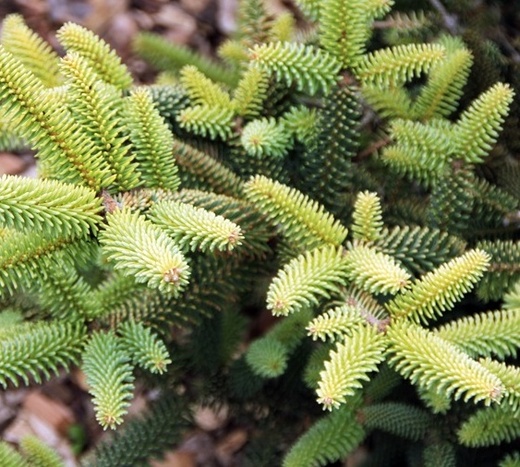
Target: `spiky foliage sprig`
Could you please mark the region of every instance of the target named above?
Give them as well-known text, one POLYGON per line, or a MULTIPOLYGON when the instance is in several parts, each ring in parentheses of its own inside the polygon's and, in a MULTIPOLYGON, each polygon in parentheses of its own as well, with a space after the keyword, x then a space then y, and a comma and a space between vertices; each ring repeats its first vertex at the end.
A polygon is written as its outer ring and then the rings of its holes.
POLYGON ((323 3, 319 9, 320 29, 320 43, 327 51, 336 56, 341 63, 343 68, 354 68, 362 56, 369 38, 372 32, 371 21, 389 11, 393 1, 382 0, 363 2, 354 0, 345 2, 328 0, 323 3))
POLYGON ((514 93, 508 84, 501 83, 497 83, 479 97, 461 116, 457 124, 457 140, 458 152, 463 155, 464 159, 468 162, 475 163, 481 162, 483 157, 486 156, 496 141, 498 136, 498 131, 501 127, 513 98, 514 93))
POLYGON ((160 36, 161 35, 145 32, 140 32, 135 38, 133 42, 134 50, 137 52, 159 70, 178 72, 187 64, 193 65, 210 79, 230 85, 234 85, 236 81, 236 77, 231 70, 200 54, 195 53, 185 46, 173 43, 160 36))
POLYGON ((381 231, 383 226, 381 204, 377 194, 368 192, 363 192, 358 195, 354 207, 352 231, 354 239, 368 242, 378 241, 381 237, 381 231))
POLYGON ((262 214, 245 201, 240 201, 235 198, 224 195, 220 195, 210 192, 195 190, 181 190, 175 198, 180 201, 215 213, 229 220, 241 228, 241 244, 236 253, 248 256, 254 256, 265 257, 271 250, 267 244, 271 238, 275 236, 275 227, 270 225, 262 214))
POLYGON ((326 93, 335 84, 340 65, 336 59, 327 53, 311 46, 282 42, 276 42, 268 44, 256 45, 250 50, 251 61, 267 73, 274 76, 278 80, 285 83, 289 86, 295 84, 298 89, 313 94, 322 91, 326 93))
POLYGON ((229 94, 223 90, 220 86, 215 83, 202 74, 194 65, 187 65, 181 69, 181 83, 184 87, 191 101, 195 105, 205 105, 226 108, 231 108, 231 102, 229 94))
POLYGON ((121 60, 115 52, 110 49, 109 45, 91 31, 75 23, 67 23, 58 30, 58 38, 68 51, 75 52, 84 58, 88 63, 98 74, 102 80, 120 89, 128 89, 132 83, 132 78, 128 70, 121 62, 121 60))
POLYGON ((433 418, 428 412, 413 406, 401 403, 387 402, 366 406, 359 411, 359 418, 367 431, 371 429, 378 429, 392 433, 398 436, 417 441, 424 439, 428 430, 432 427, 433 418))
POLYGON ((319 305, 319 299, 330 296, 342 283, 346 278, 347 272, 343 249, 332 246, 328 246, 312 250, 293 259, 278 274, 272 282, 267 293, 267 303, 274 315, 286 315, 296 311, 307 305, 319 305))
POLYGON ((441 45, 435 44, 412 44, 383 49, 363 56, 356 68, 356 74, 363 83, 377 85, 384 88, 389 88, 396 87, 425 72, 428 72, 430 68, 444 58, 445 54, 445 49, 441 45))
POLYGON ((353 329, 350 336, 346 337, 342 342, 338 343, 335 349, 330 353, 329 358, 324 365, 324 369, 321 373, 317 391, 318 401, 326 409, 331 410, 338 407, 346 401, 346 397, 354 395, 356 390, 362 387, 361 381, 369 380, 368 374, 376 370, 378 365, 384 358, 386 343, 381 334, 374 327, 361 324, 353 329))
POLYGON ((344 240, 348 232, 344 227, 321 207, 317 203, 313 202, 302 193, 262 176, 256 176, 245 185, 244 190, 247 198, 271 219, 281 224, 283 233, 289 240, 299 247, 313 247, 324 242, 339 246, 344 240))
POLYGON ((8 109, 7 117, 17 122, 17 132, 28 140, 38 151, 38 155, 47 166, 52 168, 54 174, 59 174, 61 181, 84 184, 96 190, 103 186, 109 186, 113 179, 106 162, 98 158, 91 157, 94 150, 92 142, 78 130, 78 125, 71 116, 66 106, 45 94, 43 85, 20 61, 9 53, 0 44, 0 97, 4 104, 4 108, 8 109), (60 135, 59 139, 54 135, 60 135))
POLYGON ((507 405, 512 412, 517 413, 520 406, 520 371, 517 366, 508 365, 502 362, 499 362, 488 357, 489 358, 480 359, 479 363, 497 376, 503 383, 505 390, 504 405, 507 405))
POLYGON ((250 121, 243 129, 241 137, 241 142, 247 153, 252 156, 260 157, 264 156, 277 158, 285 156, 291 145, 291 138, 284 127, 283 123, 277 123, 273 117, 250 121))
POLYGON ((118 331, 121 335, 121 342, 126 351, 131 357, 133 362, 153 373, 163 373, 171 362, 168 352, 164 344, 150 329, 146 328, 141 324, 131 321, 122 324, 118 327, 118 331))
POLYGON ((450 395, 456 400, 462 398, 466 401, 471 399, 477 401, 482 401, 487 405, 500 400, 504 394, 502 382, 491 372, 450 343, 416 325, 402 322, 390 327, 387 334, 390 340, 392 356, 389 361, 402 375, 425 388, 433 388, 437 391, 450 395))
POLYGON ((56 375, 59 369, 77 362, 82 351, 87 329, 81 324, 54 323, 40 323, 27 327, 20 326, 17 333, 3 338, 0 344, 2 350, 0 354, 0 382, 4 387, 11 381, 16 387, 22 380, 25 385, 29 384, 29 376, 37 383, 51 378, 52 374, 56 375))
POLYGON ((179 442, 184 431, 189 424, 189 418, 184 406, 175 398, 166 396, 153 404, 150 410, 141 417, 129 421, 122 432, 118 431, 113 439, 105 441, 98 446, 93 456, 87 460, 86 465, 101 467, 114 467, 122 465, 147 465, 151 459, 159 458, 170 448, 179 442))
POLYGON ((403 293, 387 304, 387 308, 393 316, 398 317, 407 316, 416 321, 434 318, 450 307, 465 294, 482 275, 489 262, 489 257, 483 250, 471 250, 460 257, 456 258, 428 273, 412 285, 410 290, 403 293))
POLYGON ((29 70, 47 87, 52 87, 58 85, 60 81, 59 68, 58 69, 59 57, 55 51, 40 37, 25 24, 22 16, 15 14, 11 14, 6 17, 2 24, 2 32, 0 38, 0 42, 5 48, 9 52, 20 59, 29 70))
POLYGON ((177 121, 181 127, 197 134, 203 137, 209 137, 212 139, 219 139, 226 140, 232 136, 232 128, 234 113, 232 109, 221 107, 216 107, 205 104, 201 104, 182 110, 178 116, 177 121))
POLYGON ((455 38, 448 36, 443 36, 440 42, 446 48, 447 54, 445 59, 434 66, 429 74, 428 82, 415 102, 414 113, 423 120, 450 115, 456 108, 457 104, 463 93, 463 88, 467 80, 473 60, 471 52, 467 49, 459 38, 455 38))
POLYGON ((108 217, 108 225, 101 234, 100 241, 108 259, 115 261, 115 268, 120 269, 130 275, 134 275, 137 281, 146 283, 151 287, 156 288, 166 294, 176 295, 186 286, 190 273, 188 264, 174 241, 168 237, 166 233, 139 214, 124 209, 117 210, 108 217))
POLYGON ((133 383, 132 368, 129 362, 130 357, 125 350, 123 343, 111 332, 106 333, 100 332, 93 335, 84 350, 82 368, 86 375, 89 391, 92 395, 96 413, 96 418, 103 428, 113 428, 122 423, 133 395, 133 383))
POLYGON ((496 405, 496 406, 480 409, 468 418, 461 426, 458 431, 458 439, 463 446, 477 447, 497 445, 506 442, 510 442, 516 439, 520 436, 520 421, 517 413, 511 411, 508 406, 496 405), (488 428, 485 430, 481 429, 484 427, 488 428))
POLYGON ((114 179, 114 183, 120 190, 128 190, 136 187, 139 182, 135 164, 132 159, 127 142, 127 137, 123 132, 121 117, 122 105, 121 93, 115 88, 101 81, 96 73, 91 67, 89 61, 76 53, 70 52, 60 61, 60 69, 66 78, 66 83, 69 87, 67 97, 72 113, 76 117, 81 129, 93 143, 93 153, 107 162, 114 179))
POLYGON ((44 181, 5 175, 0 178, 0 221, 4 227, 10 227, 22 231, 39 231, 47 235, 79 237, 86 237, 92 232, 96 232, 101 219, 100 215, 101 203, 95 192, 90 189, 49 180, 44 181))
POLYGON ((258 375, 264 378, 273 378, 282 375, 287 368, 288 353, 286 348, 278 340, 271 338, 266 338, 256 341, 250 346, 246 355, 246 360, 254 372, 258 375))
POLYGON ((149 188, 157 188, 174 191, 179 187, 180 181, 177 168, 172 153, 173 138, 166 124, 155 107, 150 93, 145 88, 133 90, 128 101, 128 114, 127 121, 130 131, 130 138, 135 158, 139 165, 139 172, 149 188))
POLYGON ((236 88, 233 94, 232 104, 237 114, 244 117, 258 117, 263 109, 262 106, 263 102, 267 97, 268 86, 269 84, 267 76, 260 68, 250 66, 243 75, 236 88))
POLYGON ((291 449, 284 459, 283 464, 284 467, 294 467, 302 465, 316 465, 323 466, 332 461, 339 460, 354 450, 365 437, 365 433, 361 425, 356 421, 354 412, 350 408, 344 407, 327 415, 314 424, 296 443, 291 449))
POLYGON ((65 465, 60 458, 57 452, 56 452, 36 437, 30 435, 22 438, 21 444, 21 449, 27 462, 36 467, 62 467, 65 465))
POLYGON ((240 246, 243 236, 240 226, 221 216, 216 215, 212 212, 186 204, 172 201, 168 202, 155 203, 150 212, 150 217, 154 223, 161 226, 177 244, 184 249, 208 251, 218 250, 222 251, 231 250, 240 246))
POLYGON ((361 310, 354 306, 343 305, 329 310, 310 321, 307 327, 308 333, 314 340, 320 339, 324 341, 327 340, 333 341, 342 338, 351 334, 363 320, 361 310))
POLYGON ((394 294, 407 288, 411 278, 407 271, 400 267, 393 258, 377 251, 369 247, 358 245, 349 250, 346 256, 348 278, 358 287, 371 293, 379 293, 381 294, 390 293, 394 294))
POLYGON ((486 356, 495 355, 501 359, 511 356, 516 356, 520 343, 520 334, 518 321, 520 317, 517 310, 499 310, 465 317, 448 323, 435 330, 438 336, 457 345, 470 355, 474 356, 486 356))

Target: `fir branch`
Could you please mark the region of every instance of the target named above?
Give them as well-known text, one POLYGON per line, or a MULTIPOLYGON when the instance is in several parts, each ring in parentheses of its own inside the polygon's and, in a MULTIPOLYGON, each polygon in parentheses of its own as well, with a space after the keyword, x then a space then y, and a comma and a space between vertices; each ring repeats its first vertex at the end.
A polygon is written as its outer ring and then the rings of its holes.
POLYGON ((311 200, 302 193, 296 190, 262 176, 255 176, 244 187, 246 197, 273 221, 281 224, 283 234, 298 248, 311 248, 324 243, 339 245, 345 240, 348 231, 319 205, 311 200))
POLYGON ((250 156, 258 157, 266 156, 276 158, 281 158, 285 156, 292 145, 290 135, 282 122, 277 122, 273 117, 254 120, 248 123, 242 130, 241 141, 243 147, 250 156))
POLYGON ((470 250, 463 255, 454 259, 430 272, 414 283, 409 290, 399 295, 386 305, 390 314, 397 318, 406 316, 417 322, 436 318, 462 298, 480 278, 489 264, 490 257, 483 250, 470 250))
POLYGON ((339 62, 331 55, 312 46, 283 42, 272 42, 272 43, 256 45, 250 50, 250 58, 252 62, 270 75, 274 75, 277 80, 286 83, 288 87, 295 83, 298 90, 305 91, 312 95, 322 91, 326 94, 336 82, 340 66, 339 62))
POLYGON ((21 231, 38 231, 45 235, 83 238, 97 231, 101 218, 99 214, 101 209, 101 201, 93 190, 85 187, 71 185, 51 180, 41 180, 4 175, 0 177, 0 221, 4 227, 11 227, 21 231))
POLYGON ((272 251, 267 242, 276 235, 275 227, 269 224, 266 218, 249 203, 244 200, 239 200, 229 196, 216 194, 211 192, 184 189, 177 193, 175 199, 184 203, 205 209, 223 217, 240 226, 243 236, 240 247, 236 253, 241 255, 253 257, 264 257, 272 251))
POLYGON ((331 213, 335 214, 342 211, 347 203, 346 194, 353 191, 353 186, 356 180, 352 158, 356 155, 360 141, 360 133, 359 128, 361 117, 361 112, 359 98, 354 90, 346 86, 339 86, 327 95, 323 103, 323 108, 317 111, 316 134, 316 139, 306 146, 299 162, 301 168, 297 174, 300 178, 297 184, 304 192, 327 208, 331 213))
POLYGON ((518 414, 518 410, 520 409, 520 369, 516 366, 506 364, 502 362, 495 361, 488 357, 479 360, 480 364, 498 377, 503 382, 505 395, 502 404, 504 407, 508 407, 511 412, 518 414))
POLYGON ((383 225, 380 199, 376 193, 364 192, 358 194, 354 207, 352 231, 354 239, 366 242, 373 242, 380 239, 383 225))
POLYGON ((234 114, 233 110, 228 108, 211 106, 204 104, 185 108, 179 114, 176 119, 181 128, 203 137, 209 137, 212 139, 217 139, 228 140, 232 135, 232 129, 234 114))
MULTIPOLYGON (((203 189, 208 189, 218 194, 235 195, 240 194, 242 182, 233 172, 211 156, 193 147, 176 140, 174 140, 173 149, 173 154, 178 166, 184 171, 189 173, 197 182, 201 184, 203 189)), ((191 188, 201 188, 196 186, 188 186, 191 188)))
POLYGON ((0 45, 0 99, 6 111, 6 116, 16 122, 18 135, 25 137, 38 151, 38 155, 47 169, 52 171, 53 175, 66 182, 85 184, 96 191, 103 187, 109 186, 113 179, 108 166, 102 159, 93 156, 94 148, 92 142, 79 129, 79 125, 75 122, 66 106, 62 102, 51 95, 46 95, 42 83, 27 68, 0 45))
POLYGON ((324 369, 320 374, 320 379, 317 390, 318 403, 322 404, 324 409, 331 410, 338 407, 346 402, 346 397, 354 395, 356 390, 362 387, 362 381, 369 380, 368 374, 376 370, 378 365, 384 358, 385 349, 387 345, 383 336, 374 327, 359 324, 342 342, 338 343, 333 351, 329 354, 329 358, 324 365, 324 369))
POLYGON ((392 402, 384 402, 377 404, 369 405, 359 410, 358 418, 367 430, 379 429, 414 441, 419 441, 425 438, 433 423, 433 419, 429 413, 423 410, 408 404, 392 402))
POLYGON ((188 64, 193 65, 211 80, 216 81, 232 86, 236 83, 236 77, 233 71, 222 66, 206 57, 199 54, 195 53, 185 46, 170 42, 160 35, 147 32, 140 32, 135 38, 133 42, 133 48, 137 53, 156 68, 163 71, 172 71, 177 72, 184 66, 188 64))
POLYGON ((54 322, 48 323, 42 322, 27 327, 17 326, 19 332, 3 338, 0 344, 1 349, 0 356, 0 384, 6 388, 9 381, 17 387, 21 380, 25 385, 29 385, 29 377, 40 383, 51 378, 52 374, 57 375, 60 367, 68 367, 72 364, 77 362, 81 353, 86 335, 86 328, 81 324, 71 324, 54 322))
POLYGON ((187 65, 182 68, 180 75, 180 81, 187 93, 191 101, 192 105, 206 105, 210 107, 220 107, 226 109, 231 109, 231 102, 229 94, 222 89, 222 87, 215 83, 198 70, 194 65, 187 65))
POLYGON ((343 407, 318 420, 304 435, 302 435, 283 460, 283 467, 296 467, 304 465, 309 465, 324 466, 330 463, 341 459, 351 452, 361 443, 365 436, 365 433, 361 425, 356 421, 355 416, 351 408, 343 407))
POLYGON ((348 250, 346 257, 347 271, 349 280, 353 282, 356 286, 368 292, 382 294, 389 293, 394 294, 408 288, 411 278, 407 271, 401 268, 392 257, 376 251, 374 248, 361 245, 357 245, 348 250))
POLYGON ((492 148, 497 139, 503 123, 513 99, 514 93, 509 84, 497 83, 481 95, 475 100, 467 110, 462 113, 459 120, 456 125, 456 137, 457 153, 461 154, 464 160, 470 163, 480 163, 492 148))
POLYGON ((288 315, 306 306, 319 305, 319 298, 329 298, 346 279, 346 266, 343 249, 329 245, 306 252, 290 261, 277 275, 272 281, 267 294, 267 306, 274 315, 288 315))
POLYGON ((483 401, 485 405, 489 405, 500 400, 504 395, 504 389, 501 381, 493 374, 458 348, 430 332, 416 325, 402 321, 389 327, 387 333, 390 343, 389 351, 392 355, 388 361, 397 371, 420 387, 427 388, 451 397, 455 400, 462 398, 466 401, 471 399, 476 402, 483 401))
POLYGON ((260 69, 251 65, 243 74, 233 94, 232 106, 237 114, 243 117, 251 118, 258 117, 261 113, 263 109, 263 103, 267 96, 269 82, 266 74, 260 69))
POLYGON ((204 209, 173 201, 165 201, 154 204, 150 212, 150 219, 166 231, 171 238, 183 249, 207 251, 229 251, 242 244, 243 235, 240 227, 229 220, 204 209))
POLYGON ((155 288, 166 294, 177 295, 187 284, 190 273, 190 269, 178 247, 162 230, 138 214, 125 209, 116 211, 108 216, 108 224, 105 230, 100 234, 100 242, 108 259, 114 261, 114 267, 121 270, 126 274, 135 276, 138 282, 147 283, 150 287, 155 288))
POLYGON ((87 59, 74 52, 70 52, 60 61, 60 69, 65 77, 68 85, 67 94, 68 104, 82 131, 92 140, 97 157, 101 158, 107 162, 114 177, 114 183, 119 190, 129 190, 135 188, 139 182, 136 166, 129 152, 129 147, 127 143, 127 136, 123 134, 122 109, 122 99, 121 92, 116 88, 100 81, 98 76, 87 59))
POLYGON ((428 72, 432 66, 445 57, 445 49, 441 45, 435 44, 409 44, 383 49, 364 55, 355 69, 356 76, 361 80, 363 84, 373 84, 385 88, 390 88, 399 86, 410 80, 414 77, 418 77, 422 73, 428 72))
POLYGON ((287 368, 288 352, 287 348, 276 339, 269 337, 264 337, 253 342, 248 349, 245 356, 247 362, 255 374, 264 378, 274 378, 283 374, 287 368))
POLYGON ((25 459, 31 466, 38 467, 63 467, 65 466, 57 452, 45 444, 35 436, 27 435, 22 438, 20 445, 21 449, 24 454, 25 459))
POLYGON ((92 32, 77 24, 68 22, 58 30, 57 35, 58 39, 68 52, 75 52, 84 58, 88 63, 96 72, 102 80, 122 90, 127 89, 131 86, 133 80, 128 70, 121 62, 121 60, 108 44, 92 32))
POLYGON ((151 95, 145 88, 139 88, 132 91, 128 99, 127 112, 127 121, 130 132, 130 140, 132 144, 134 156, 139 165, 140 174, 147 187, 175 191, 180 185, 178 170, 173 157, 171 148, 173 143, 173 136, 154 105, 151 95))
POLYGON ((320 42, 323 48, 338 58, 344 68, 354 68, 365 52, 366 45, 371 34, 371 22, 376 16, 380 16, 389 11, 392 2, 388 0, 365 1, 353 0, 346 1, 338 0, 329 0, 322 2, 319 11, 319 24, 320 42))
POLYGON ((130 358, 124 349, 123 345, 112 332, 106 333, 98 332, 91 337, 84 352, 82 368, 87 378, 87 383, 90 387, 89 391, 92 395, 96 414, 96 418, 104 429, 109 428, 114 429, 123 422, 123 416, 127 413, 127 409, 133 396, 133 383, 132 368, 129 362, 130 358))
POLYGON ((342 339, 346 336, 350 336, 352 333, 363 320, 360 310, 354 306, 346 305, 342 305, 329 310, 310 321, 307 327, 308 334, 314 340, 319 339, 323 341, 329 340, 333 342, 342 339))
POLYGON ((472 356, 490 356, 495 355, 501 359, 517 355, 517 350, 520 346, 520 315, 517 310, 499 310, 463 317, 455 321, 450 322, 436 329, 434 333, 443 339, 456 345, 472 356))
POLYGON ((497 445, 515 440, 520 436, 520 419, 516 413, 507 406, 500 406, 497 405, 479 410, 469 417, 460 427, 457 434, 459 442, 464 446, 471 447, 480 447, 497 445))
POLYGON ((121 336, 120 341, 125 351, 131 358, 133 363, 153 373, 157 373, 162 374, 171 362, 168 352, 165 345, 152 331, 141 324, 134 321, 128 321, 118 326, 117 331, 121 336))
POLYGON ((473 60, 471 52, 465 48, 464 43, 458 38, 446 36, 441 39, 440 43, 446 47, 448 53, 444 60, 443 60, 432 68, 428 77, 428 82, 415 102, 414 109, 414 114, 422 120, 427 120, 438 117, 446 117, 456 110, 459 101, 463 93, 463 88, 467 80, 473 60))
POLYGON ((7 51, 18 58, 46 87, 51 87, 59 85, 60 79, 58 66, 59 62, 59 56, 48 44, 25 24, 22 16, 18 14, 12 14, 5 17, 2 23, 2 29, 0 41, 7 51))

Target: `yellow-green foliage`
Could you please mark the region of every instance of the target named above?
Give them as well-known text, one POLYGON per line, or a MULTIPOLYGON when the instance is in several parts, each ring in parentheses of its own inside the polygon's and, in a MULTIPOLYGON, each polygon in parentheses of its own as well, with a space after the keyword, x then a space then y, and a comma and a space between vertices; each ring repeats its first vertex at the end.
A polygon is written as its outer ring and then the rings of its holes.
MULTIPOLYGON (((37 159, 38 179, 0 176, 0 382, 3 386, 39 383, 81 361, 98 421, 106 429, 122 424, 136 387, 152 399, 159 391, 164 403, 84 461, 86 465, 146 465, 180 439, 188 407, 229 407, 229 426, 254 426, 240 454, 243 465, 317 466, 344 460, 366 437, 366 465, 452 465, 483 453, 482 462, 516 461, 509 442, 519 436, 520 378, 516 360, 518 354, 519 268, 517 164, 518 72, 505 36, 493 32, 501 46, 481 47, 457 37, 488 5, 469 13, 468 2, 432 2, 424 12, 403 11, 390 0, 304 0, 297 2, 313 23, 289 12, 278 15, 263 0, 241 0, 236 31, 218 50, 225 66, 151 33, 139 33, 133 48, 162 72, 155 84, 133 87, 131 73, 108 44, 81 26, 67 22, 56 35, 63 52, 55 53, 15 15, 5 19, 0 40, 0 147, 9 150, 31 147, 37 159), (495 60, 496 71, 482 80, 472 65, 495 60), (320 418, 320 407, 331 412, 320 418), (133 382, 147 374, 144 384, 133 382)), ((59 464, 46 450, 29 439, 19 454, 0 443, 0 465, 59 464)))

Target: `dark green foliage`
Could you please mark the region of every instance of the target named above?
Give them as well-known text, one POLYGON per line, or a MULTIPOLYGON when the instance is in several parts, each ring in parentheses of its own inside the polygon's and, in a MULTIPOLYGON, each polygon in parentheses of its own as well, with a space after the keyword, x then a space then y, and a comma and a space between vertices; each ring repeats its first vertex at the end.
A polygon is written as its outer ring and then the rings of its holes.
POLYGON ((327 415, 316 422, 311 429, 304 434, 291 449, 285 458, 283 463, 284 467, 288 467, 304 465, 327 465, 327 463, 341 459, 354 450, 363 439, 365 435, 364 431, 360 424, 356 422, 354 413, 346 406, 327 415))
POLYGON ((103 443, 99 446, 91 459, 86 461, 84 465, 100 467, 139 466, 148 466, 151 459, 160 458, 163 453, 180 441, 183 431, 188 425, 188 417, 182 405, 173 397, 164 396, 152 406, 150 411, 140 418, 129 421, 122 432, 117 432, 112 440, 103 443))
POLYGON ((323 108, 318 110, 318 122, 317 141, 306 147, 301 160, 296 162, 299 166, 295 181, 297 186, 300 186, 315 199, 334 213, 340 212, 345 202, 345 197, 347 190, 353 183, 354 169, 351 160, 356 154, 359 144, 359 134, 358 127, 361 116, 359 103, 354 91, 347 87, 341 87, 333 90, 324 102, 323 108))
POLYGON ((433 419, 428 413, 416 407, 403 404, 387 402, 371 405, 364 408, 360 411, 360 419, 367 430, 374 429, 379 429, 403 437, 416 441, 424 439, 428 429, 432 426, 433 419))

